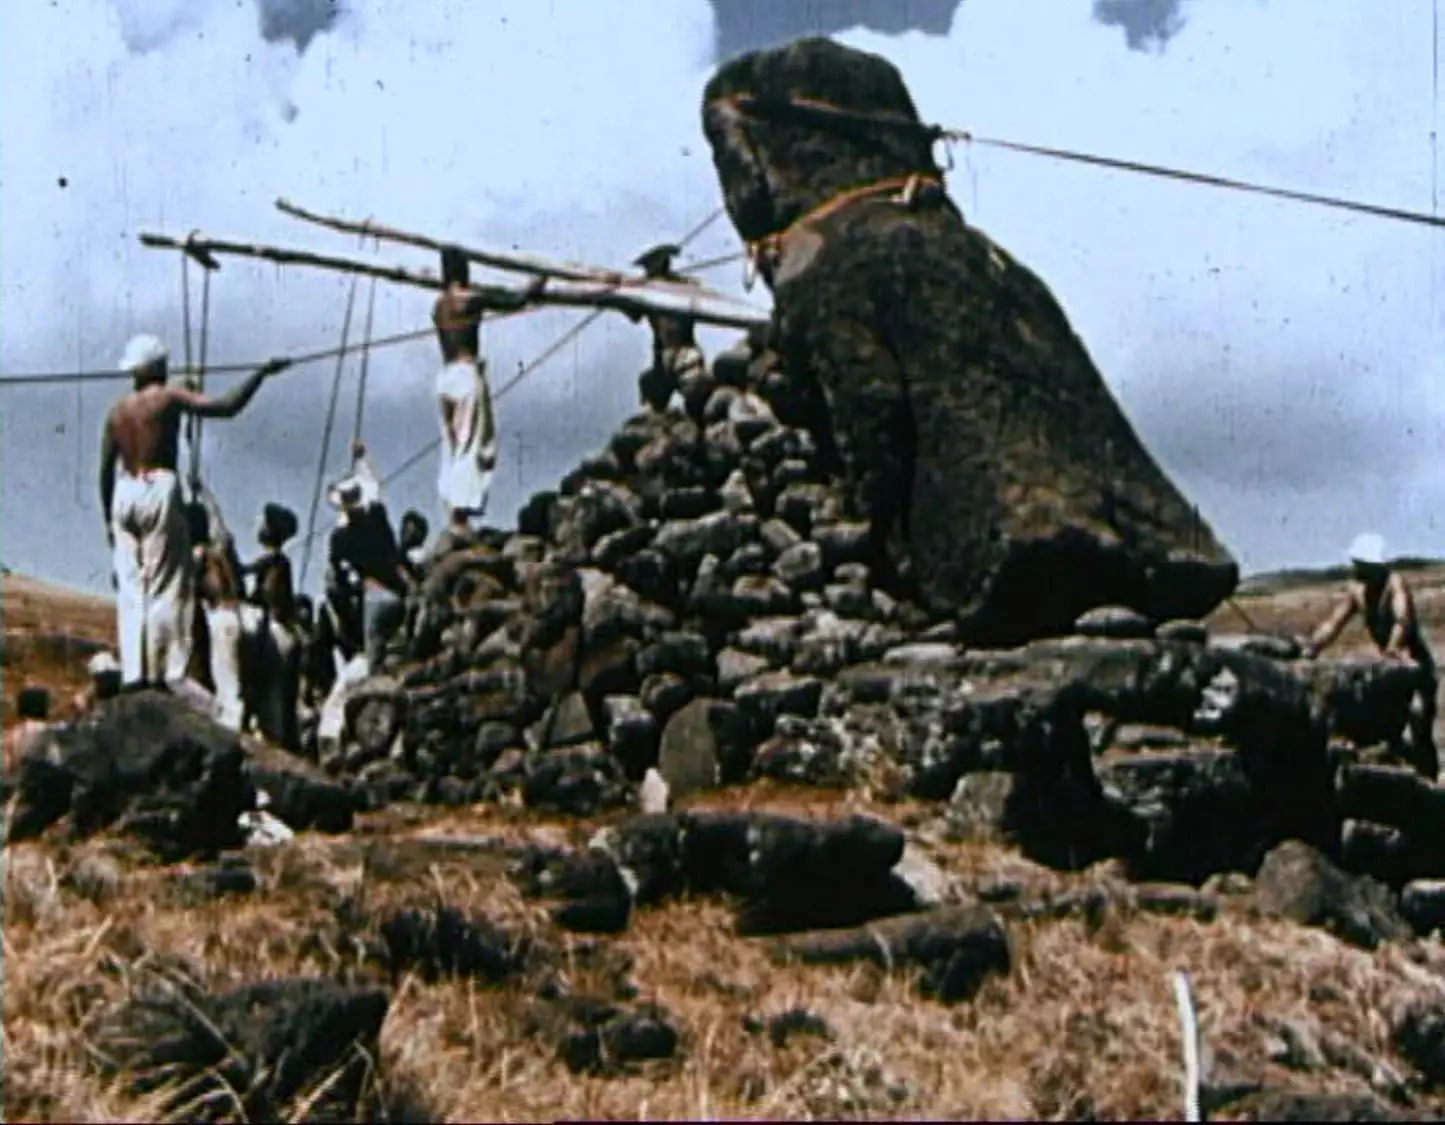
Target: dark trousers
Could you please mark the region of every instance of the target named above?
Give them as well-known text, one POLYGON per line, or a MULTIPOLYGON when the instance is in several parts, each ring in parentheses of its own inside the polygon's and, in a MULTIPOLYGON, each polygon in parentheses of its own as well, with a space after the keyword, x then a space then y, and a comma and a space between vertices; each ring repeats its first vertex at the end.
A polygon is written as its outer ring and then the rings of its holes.
POLYGON ((1408 742, 1406 756, 1411 765, 1423 776, 1432 781, 1437 779, 1439 772, 1439 758, 1434 739, 1434 727, 1438 710, 1438 678, 1433 662, 1419 664, 1421 684, 1410 704, 1407 730, 1408 742))
POLYGON ((364 608, 367 660, 373 673, 380 669, 389 642, 399 630, 406 618, 406 603, 403 598, 384 590, 368 588, 365 594, 364 608))

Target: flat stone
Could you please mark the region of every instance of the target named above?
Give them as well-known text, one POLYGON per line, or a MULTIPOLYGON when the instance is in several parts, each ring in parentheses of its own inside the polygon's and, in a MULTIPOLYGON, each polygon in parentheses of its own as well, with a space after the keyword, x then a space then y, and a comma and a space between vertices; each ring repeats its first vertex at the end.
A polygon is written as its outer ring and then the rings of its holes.
POLYGON ((821 680, 806 676, 796 676, 789 672, 764 672, 739 685, 733 694, 740 707, 769 723, 781 715, 795 715, 809 718, 816 715, 823 688, 821 680))
POLYGON ((805 541, 795 529, 781 519, 773 518, 763 522, 759 529, 759 536, 764 545, 776 554, 780 556, 789 549, 805 541))
POLYGON ((787 548, 780 553, 773 565, 773 571, 779 579, 795 590, 813 590, 822 586, 826 575, 822 548, 813 542, 801 541, 787 548))
POLYGON ((719 690, 724 695, 730 695, 743 682, 768 670, 769 664, 766 658, 758 656, 732 648, 725 648, 717 655, 717 673, 719 690))

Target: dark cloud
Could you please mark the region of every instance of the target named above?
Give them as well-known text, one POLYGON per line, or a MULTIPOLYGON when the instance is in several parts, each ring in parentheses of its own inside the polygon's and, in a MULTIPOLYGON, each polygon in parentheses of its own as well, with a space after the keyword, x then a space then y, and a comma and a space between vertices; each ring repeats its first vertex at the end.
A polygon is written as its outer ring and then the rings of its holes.
POLYGON ((1279 491, 1306 493, 1324 490, 1348 476, 1399 478, 1415 469, 1415 443, 1399 441, 1400 417, 1394 403, 1382 397, 1357 370, 1335 370, 1335 390, 1329 395, 1318 394, 1319 369, 1303 357, 1296 361, 1260 366, 1250 379, 1241 379, 1217 364, 1191 366, 1178 375, 1179 383, 1202 387, 1228 387, 1228 394, 1178 396, 1162 394, 1136 399, 1130 413, 1149 443, 1181 478, 1240 491, 1279 491))
POLYGON ((299 50, 304 51, 314 37, 333 26, 345 6, 341 0, 257 0, 262 37, 273 43, 288 39, 294 42, 299 50))
POLYGON ((859 26, 890 35, 915 30, 936 35, 947 35, 960 0, 806 0, 790 2, 775 0, 711 0, 716 14, 716 54, 719 59, 808 35, 827 35, 859 26))
POLYGON ((1102 24, 1123 28, 1128 49, 1146 52, 1162 52, 1169 41, 1182 30, 1186 22, 1183 12, 1184 0, 1093 0, 1093 17, 1102 24))

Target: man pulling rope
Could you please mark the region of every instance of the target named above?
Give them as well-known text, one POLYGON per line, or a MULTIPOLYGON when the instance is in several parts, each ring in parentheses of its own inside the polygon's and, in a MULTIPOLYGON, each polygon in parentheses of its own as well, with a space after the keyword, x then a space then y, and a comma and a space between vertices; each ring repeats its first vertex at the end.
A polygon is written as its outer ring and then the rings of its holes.
POLYGON ((101 510, 113 557, 122 681, 129 686, 156 683, 178 684, 185 679, 189 656, 194 587, 186 509, 176 468, 180 427, 183 417, 230 419, 241 413, 266 378, 290 366, 287 360, 271 360, 226 394, 212 398, 184 387, 167 385, 168 348, 153 335, 138 335, 129 342, 120 360, 120 369, 132 374, 135 388, 112 407, 104 424, 99 475, 101 510))

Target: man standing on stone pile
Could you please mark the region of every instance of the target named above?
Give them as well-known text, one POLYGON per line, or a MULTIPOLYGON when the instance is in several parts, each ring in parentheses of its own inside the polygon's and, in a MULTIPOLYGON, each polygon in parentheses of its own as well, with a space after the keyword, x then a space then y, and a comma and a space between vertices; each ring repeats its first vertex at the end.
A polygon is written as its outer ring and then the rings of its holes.
MULTIPOLYGON (((639 384, 643 402, 659 412, 666 409, 674 392, 681 393, 690 413, 700 420, 705 403, 708 373, 705 357, 695 341, 695 323, 689 317, 654 313, 647 316, 653 335, 653 365, 642 377, 639 384)), ((647 251, 634 260, 648 279, 698 285, 698 281, 675 273, 671 267, 674 259, 682 250, 675 244, 662 244, 647 251)), ((643 314, 627 313, 635 323, 643 314)))
POLYGON ((181 417, 233 418, 245 408, 265 378, 288 367, 286 360, 271 360, 227 393, 213 399, 188 388, 167 386, 168 350, 155 336, 139 335, 130 340, 119 363, 120 370, 132 373, 135 388, 113 405, 104 425, 98 484, 106 536, 112 551, 117 600, 119 650, 125 685, 179 683, 185 679, 190 654, 194 584, 186 511, 176 467, 181 417))
POLYGON ((373 671, 380 662, 386 644, 404 618, 404 603, 414 581, 404 550, 392 529, 381 494, 381 486, 366 457, 365 445, 359 442, 353 444, 353 470, 349 477, 330 488, 327 499, 339 508, 336 527, 331 534, 328 551, 331 572, 338 581, 339 590, 353 596, 338 608, 349 649, 361 641, 373 671), (360 607, 354 600, 356 585, 360 585, 360 607), (353 613, 358 607, 362 613, 358 623, 353 613))
POLYGON ((485 514, 498 454, 491 395, 485 361, 480 357, 479 328, 485 311, 512 312, 526 307, 545 287, 546 277, 538 277, 524 292, 497 287, 475 287, 470 284, 468 259, 459 248, 447 247, 441 251, 442 278, 445 288, 434 304, 433 319, 443 360, 435 385, 441 421, 442 451, 437 488, 454 537, 467 538, 471 519, 485 514))
POLYGON ((1356 537, 1348 552, 1353 574, 1332 615, 1314 631, 1304 649, 1311 659, 1333 642, 1358 612, 1372 640, 1384 658, 1411 664, 1419 671, 1420 685, 1410 707, 1406 757, 1419 773, 1433 781, 1438 778, 1439 764, 1433 733, 1437 707, 1438 679, 1434 660, 1418 617, 1411 592, 1403 576, 1389 566, 1382 537, 1369 532, 1356 537))

